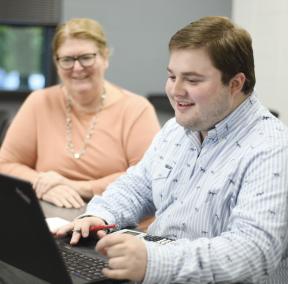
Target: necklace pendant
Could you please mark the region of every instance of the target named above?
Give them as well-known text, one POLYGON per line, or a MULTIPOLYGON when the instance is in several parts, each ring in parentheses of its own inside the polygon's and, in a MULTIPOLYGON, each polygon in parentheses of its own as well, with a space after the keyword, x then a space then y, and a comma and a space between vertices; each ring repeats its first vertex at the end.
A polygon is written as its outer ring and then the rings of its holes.
POLYGON ((81 155, 80 153, 74 153, 73 156, 75 159, 80 159, 81 155))
POLYGON ((75 149, 73 142, 72 141, 72 100, 70 96, 66 93, 66 90, 64 90, 66 97, 66 107, 65 111, 66 119, 65 123, 66 131, 66 147, 69 153, 70 157, 77 160, 81 159, 81 157, 85 154, 86 150, 86 149, 89 145, 89 142, 92 138, 96 125, 96 118, 98 113, 102 110, 105 98, 106 98, 106 94, 105 89, 101 97, 100 104, 97 108, 95 114, 91 120, 90 125, 86 132, 84 139, 82 148, 80 148, 78 152, 75 152, 76 147, 75 149))

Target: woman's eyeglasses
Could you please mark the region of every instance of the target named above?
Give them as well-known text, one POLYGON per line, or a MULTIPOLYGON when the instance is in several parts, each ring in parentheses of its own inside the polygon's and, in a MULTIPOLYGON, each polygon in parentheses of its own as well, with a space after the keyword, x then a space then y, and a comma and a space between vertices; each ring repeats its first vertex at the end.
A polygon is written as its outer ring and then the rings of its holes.
POLYGON ((97 54, 98 53, 86 53, 88 54, 83 54, 79 56, 69 56, 57 57, 56 60, 59 66, 63 69, 71 69, 74 67, 75 61, 78 61, 83 68, 92 66, 95 62, 95 58, 97 54))

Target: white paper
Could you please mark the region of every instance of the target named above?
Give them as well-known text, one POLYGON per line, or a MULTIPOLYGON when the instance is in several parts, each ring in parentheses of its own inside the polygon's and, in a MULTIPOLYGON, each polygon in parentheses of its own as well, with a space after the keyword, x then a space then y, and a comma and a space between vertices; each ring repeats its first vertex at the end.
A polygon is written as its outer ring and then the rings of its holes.
POLYGON ((46 218, 46 221, 48 225, 50 231, 53 232, 55 231, 62 226, 67 224, 70 223, 68 220, 58 217, 48 217, 50 218, 46 218))

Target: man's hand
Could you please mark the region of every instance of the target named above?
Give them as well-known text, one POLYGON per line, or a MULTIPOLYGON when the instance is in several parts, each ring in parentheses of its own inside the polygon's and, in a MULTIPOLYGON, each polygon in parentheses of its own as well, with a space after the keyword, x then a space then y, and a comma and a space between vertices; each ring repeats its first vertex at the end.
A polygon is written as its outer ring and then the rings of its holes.
MULTIPOLYGON (((54 232, 53 232, 56 237, 62 237, 66 235, 67 234, 72 232, 72 236, 70 242, 70 244, 74 245, 77 244, 81 237, 85 238, 89 236, 90 227, 92 226, 101 225, 105 225, 105 221, 100 218, 96 217, 85 217, 80 219, 76 219, 72 222, 59 228, 54 232)), ((96 232, 100 235, 103 236, 106 234, 105 231, 101 231, 96 232)))
MULTIPOLYGON (((98 241, 96 248, 99 252, 108 257, 109 261, 108 260, 109 268, 103 268, 103 274, 108 277, 114 279, 126 279, 134 281, 142 281, 145 275, 147 263, 147 253, 144 241, 133 236, 126 234, 108 234, 98 241)), ((103 234, 99 232, 99 237, 103 234)))
POLYGON ((68 186, 64 185, 56 185, 42 196, 42 200, 49 202, 59 207, 72 208, 79 208, 85 205, 85 203, 79 194, 75 190, 68 186))

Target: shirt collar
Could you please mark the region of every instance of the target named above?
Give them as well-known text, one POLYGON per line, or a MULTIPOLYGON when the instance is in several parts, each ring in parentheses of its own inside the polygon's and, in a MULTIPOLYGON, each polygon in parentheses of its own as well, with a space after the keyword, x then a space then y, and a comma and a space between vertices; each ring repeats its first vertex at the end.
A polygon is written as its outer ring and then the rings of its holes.
POLYGON ((230 114, 220 122, 219 123, 215 125, 214 129, 210 130, 208 133, 208 137, 211 137, 211 135, 216 136, 218 140, 220 140, 226 137, 231 132, 243 127, 245 125, 249 125, 252 121, 252 114, 254 117, 257 112, 258 108, 258 101, 256 96, 254 92, 251 96, 250 94, 247 99, 241 104, 230 114))
MULTIPOLYGON (((223 120, 216 124, 214 128, 208 131, 207 139, 211 141, 216 142, 221 140, 226 137, 230 133, 235 130, 238 129, 244 125, 248 125, 252 120, 252 114, 254 115, 257 113, 259 101, 258 100, 255 93, 251 94, 253 95, 249 95, 247 99, 241 104, 231 113, 225 118, 223 120)), ((200 136, 199 131, 192 132, 188 129, 185 129, 186 135, 194 142, 198 142, 200 145, 200 136)))

